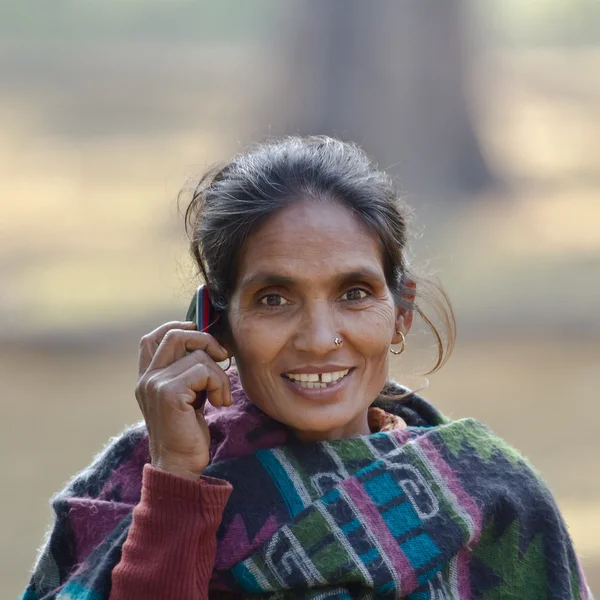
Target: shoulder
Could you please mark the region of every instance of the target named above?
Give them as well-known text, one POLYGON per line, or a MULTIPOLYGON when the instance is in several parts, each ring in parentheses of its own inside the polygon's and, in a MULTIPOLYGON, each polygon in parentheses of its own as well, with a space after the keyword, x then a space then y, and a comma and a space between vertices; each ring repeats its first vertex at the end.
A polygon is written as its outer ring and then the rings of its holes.
POLYGON ((556 518, 557 505, 549 486, 541 474, 521 452, 492 431, 486 424, 470 417, 448 422, 431 429, 424 437, 429 439, 424 444, 430 444, 439 460, 449 467, 464 491, 479 503, 486 507, 485 513, 500 515, 505 513, 510 519, 519 513, 523 520, 537 519, 541 516, 548 518, 556 518))
POLYGON ((388 381, 380 397, 371 405, 380 408, 389 413, 402 417, 410 427, 425 428, 421 433, 426 436, 427 441, 434 443, 447 459, 458 466, 476 462, 482 462, 489 466, 493 464, 497 471, 505 470, 508 474, 516 469, 528 471, 542 482, 541 477, 527 459, 515 448, 498 435, 487 425, 473 418, 465 418, 453 420, 445 416, 423 397, 394 381, 388 381))
POLYGON ((455 420, 447 420, 435 428, 435 442, 438 447, 449 460, 453 460, 457 465, 472 465, 476 464, 481 466, 480 473, 494 474, 498 476, 503 473, 510 475, 514 473, 525 473, 539 483, 544 483, 541 476, 526 457, 516 448, 499 436, 486 424, 473 418, 464 418, 455 420))
POLYGON ((456 420, 448 420, 438 427, 438 435, 445 446, 452 454, 457 455, 461 452, 466 452, 470 449, 475 450, 477 455, 483 460, 490 460, 495 456, 502 458, 515 466, 530 464, 520 452, 491 430, 489 426, 473 418, 463 418, 456 420))
POLYGON ((150 461, 147 430, 143 420, 128 427, 109 439, 86 467, 71 477, 62 490, 55 495, 52 499, 83 498, 96 498, 104 500, 126 502, 135 501, 139 496, 144 464, 150 461))

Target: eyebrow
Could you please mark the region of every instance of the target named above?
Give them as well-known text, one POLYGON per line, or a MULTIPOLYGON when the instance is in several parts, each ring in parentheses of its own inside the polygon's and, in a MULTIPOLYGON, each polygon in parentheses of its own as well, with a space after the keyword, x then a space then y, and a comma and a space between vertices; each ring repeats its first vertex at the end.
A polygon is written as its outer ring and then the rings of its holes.
MULTIPOLYGON (((289 276, 265 271, 261 271, 252 274, 243 280, 240 287, 244 288, 249 286, 268 287, 273 286, 290 287, 299 283, 295 279, 289 276)), ((382 273, 371 268, 367 267, 360 267, 359 269, 338 273, 335 278, 337 284, 348 281, 363 280, 380 280, 382 277, 382 273)))

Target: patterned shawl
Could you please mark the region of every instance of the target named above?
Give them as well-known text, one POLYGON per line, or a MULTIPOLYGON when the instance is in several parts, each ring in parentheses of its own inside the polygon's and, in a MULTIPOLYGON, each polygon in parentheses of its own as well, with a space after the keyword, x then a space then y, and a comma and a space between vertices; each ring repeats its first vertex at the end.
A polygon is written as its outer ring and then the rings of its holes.
MULTIPOLYGON (((591 597, 564 522, 545 483, 522 456, 474 419, 448 420, 415 393, 398 402, 376 401, 368 414, 371 423, 377 423, 379 431, 367 436, 304 444, 297 442, 283 425, 265 415, 247 399, 234 372, 231 376, 234 406, 222 409, 206 408, 211 434, 211 462, 205 474, 228 480, 234 487, 217 534, 217 551, 210 592, 231 592, 231 598, 309 599, 406 598, 410 600, 525 599, 585 600, 591 597), (399 429, 396 414, 409 425, 399 429)), ((119 561, 130 523, 132 510, 140 498, 143 465, 149 461, 147 433, 143 422, 112 439, 105 449, 52 500, 56 518, 22 599, 102 600, 109 597, 112 570, 119 561)), ((391 383, 392 392, 404 392, 397 384, 391 383)))

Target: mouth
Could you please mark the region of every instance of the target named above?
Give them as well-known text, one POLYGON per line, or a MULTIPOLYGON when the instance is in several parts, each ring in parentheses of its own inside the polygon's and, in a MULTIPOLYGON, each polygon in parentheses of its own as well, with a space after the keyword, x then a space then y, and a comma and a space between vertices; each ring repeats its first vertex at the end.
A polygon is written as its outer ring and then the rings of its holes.
POLYGON ((290 383, 295 388, 299 391, 320 390, 332 390, 340 388, 345 382, 348 377, 354 370, 354 368, 344 369, 345 370, 319 373, 285 373, 281 376, 290 383))

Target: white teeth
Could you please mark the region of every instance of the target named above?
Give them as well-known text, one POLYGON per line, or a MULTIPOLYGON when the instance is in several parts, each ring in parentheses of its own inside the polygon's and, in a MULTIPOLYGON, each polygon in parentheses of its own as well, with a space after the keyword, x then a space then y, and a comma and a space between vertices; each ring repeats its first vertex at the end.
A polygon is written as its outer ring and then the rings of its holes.
POLYGON ((302 387, 307 389, 324 388, 328 387, 328 384, 334 384, 349 373, 349 368, 343 371, 322 373, 318 374, 317 373, 305 374, 285 374, 289 379, 295 382, 302 387))

